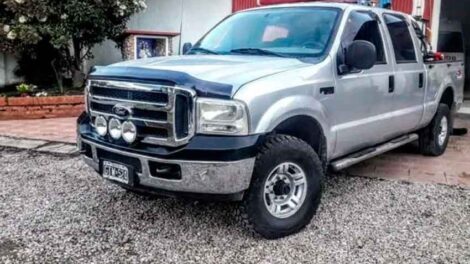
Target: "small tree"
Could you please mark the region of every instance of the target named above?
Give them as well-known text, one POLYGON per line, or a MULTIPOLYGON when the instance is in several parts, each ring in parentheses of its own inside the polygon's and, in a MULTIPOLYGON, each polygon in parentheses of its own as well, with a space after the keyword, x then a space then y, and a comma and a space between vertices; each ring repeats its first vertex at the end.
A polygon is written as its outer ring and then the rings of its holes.
POLYGON ((118 40, 122 34, 131 15, 146 8, 145 0, 0 0, 0 51, 18 54, 33 49, 39 43, 49 43, 56 51, 57 56, 51 59, 50 63, 55 73, 58 84, 62 91, 62 80, 67 77, 72 78, 74 87, 82 86, 84 80, 83 65, 84 60, 92 57, 91 48, 107 39, 118 40))

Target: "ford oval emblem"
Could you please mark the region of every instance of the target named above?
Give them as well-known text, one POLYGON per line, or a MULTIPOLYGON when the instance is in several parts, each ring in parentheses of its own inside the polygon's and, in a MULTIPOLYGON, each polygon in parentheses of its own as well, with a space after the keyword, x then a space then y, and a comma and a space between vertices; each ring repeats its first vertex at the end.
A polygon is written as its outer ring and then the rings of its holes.
POLYGON ((131 115, 132 115, 132 109, 130 106, 122 105, 118 105, 120 104, 113 106, 112 112, 116 115, 120 117, 127 117, 131 115))

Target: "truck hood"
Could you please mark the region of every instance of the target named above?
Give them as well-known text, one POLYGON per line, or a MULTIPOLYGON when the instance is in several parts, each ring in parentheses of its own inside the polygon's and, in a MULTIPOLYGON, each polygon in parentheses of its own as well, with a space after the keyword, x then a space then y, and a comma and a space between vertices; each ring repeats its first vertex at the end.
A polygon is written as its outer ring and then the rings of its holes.
POLYGON ((257 79, 292 69, 308 65, 297 59, 262 56, 213 55, 192 55, 190 56, 179 56, 145 59, 123 62, 104 67, 99 67, 89 76, 92 78, 120 77, 128 79, 150 79, 170 81, 180 85, 190 86, 203 96, 219 95, 215 97, 231 97, 243 85, 257 79))

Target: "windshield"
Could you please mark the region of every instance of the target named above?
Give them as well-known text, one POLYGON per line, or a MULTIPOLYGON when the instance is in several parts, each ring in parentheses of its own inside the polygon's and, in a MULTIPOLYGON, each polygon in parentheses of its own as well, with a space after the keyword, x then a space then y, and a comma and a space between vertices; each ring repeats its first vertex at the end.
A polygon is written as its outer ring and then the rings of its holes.
POLYGON ((239 13, 229 17, 218 25, 193 47, 189 54, 242 54, 266 56, 297 57, 320 57, 324 55, 328 48, 331 39, 340 13, 339 9, 333 8, 311 7, 300 7, 298 8, 277 8, 256 10, 239 13))

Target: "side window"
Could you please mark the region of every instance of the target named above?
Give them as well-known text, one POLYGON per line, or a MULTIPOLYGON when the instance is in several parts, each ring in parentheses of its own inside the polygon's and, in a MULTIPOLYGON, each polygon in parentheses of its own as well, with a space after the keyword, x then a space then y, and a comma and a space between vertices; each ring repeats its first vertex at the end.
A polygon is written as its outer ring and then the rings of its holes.
POLYGON ((386 59, 382 37, 377 16, 373 13, 361 11, 353 11, 348 19, 345 31, 342 37, 342 47, 345 48, 351 43, 356 40, 363 40, 371 42, 376 47, 377 55, 377 59, 376 64, 387 64, 386 59))
POLYGON ((399 15, 384 14, 384 19, 386 23, 392 42, 394 50, 396 62, 399 63, 413 63, 417 62, 414 44, 408 24, 405 19, 405 18, 399 15))

